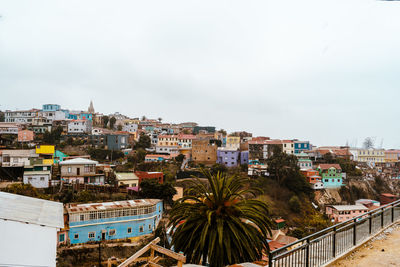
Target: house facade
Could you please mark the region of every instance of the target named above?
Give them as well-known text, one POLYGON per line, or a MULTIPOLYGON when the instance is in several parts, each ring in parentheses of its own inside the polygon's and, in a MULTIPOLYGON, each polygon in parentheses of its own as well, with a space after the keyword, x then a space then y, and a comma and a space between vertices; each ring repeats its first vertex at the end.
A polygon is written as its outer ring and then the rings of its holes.
POLYGON ((18 142, 32 142, 34 139, 34 132, 30 130, 20 130, 22 131, 18 131, 18 142))
POLYGON ((192 160, 196 163, 200 163, 210 165, 216 163, 217 159, 217 149, 218 147, 216 143, 211 140, 207 139, 199 140, 197 139, 192 141, 192 160))
POLYGON ((225 165, 227 167, 234 167, 238 166, 239 163, 240 165, 240 151, 236 149, 222 148, 222 147, 217 149, 217 161, 215 161, 219 164, 225 165))
POLYGON ((153 233, 162 217, 163 208, 162 201, 157 199, 137 199, 134 200, 99 203, 75 204, 69 204, 67 208, 69 219, 69 225, 70 229, 68 235, 71 244, 85 243, 90 241, 113 240, 132 238, 153 233))
POLYGON ((361 204, 356 204, 358 205, 332 205, 326 206, 326 213, 331 220, 336 223, 344 222, 353 218, 367 213, 369 210, 367 207, 361 204))
POLYGON ((23 183, 26 184, 31 184, 33 187, 38 188, 47 188, 49 187, 49 183, 51 179, 51 171, 49 170, 47 171, 24 171, 23 179, 23 183))
POLYGON ((39 116, 38 115, 39 110, 37 109, 32 109, 30 110, 26 110, 16 111, 6 110, 5 113, 5 122, 10 122, 14 123, 27 124, 32 123, 33 119, 39 116))
POLYGON ((68 183, 80 183, 100 185, 105 185, 105 179, 104 174, 96 174, 96 166, 99 162, 82 158, 73 158, 75 159, 65 160, 59 163, 60 166, 61 178, 62 181, 68 183))
POLYGON ((90 134, 92 130, 92 122, 89 120, 72 120, 72 121, 68 123, 68 133, 71 134, 90 134))
POLYGON ((0 122, 0 134, 9 134, 18 135, 19 131, 20 125, 16 123, 10 123, 0 122))
POLYGON ((156 147, 156 153, 173 154, 177 153, 179 152, 178 135, 158 135, 158 139, 156 147))
POLYGON ((298 154, 305 151, 311 150, 311 146, 309 141, 303 141, 295 140, 294 142, 293 140, 294 146, 294 153, 297 154, 298 154))
POLYGON ((319 164, 316 169, 319 173, 322 179, 323 185, 324 183, 324 188, 338 188, 344 185, 343 183, 342 170, 339 164, 319 164))

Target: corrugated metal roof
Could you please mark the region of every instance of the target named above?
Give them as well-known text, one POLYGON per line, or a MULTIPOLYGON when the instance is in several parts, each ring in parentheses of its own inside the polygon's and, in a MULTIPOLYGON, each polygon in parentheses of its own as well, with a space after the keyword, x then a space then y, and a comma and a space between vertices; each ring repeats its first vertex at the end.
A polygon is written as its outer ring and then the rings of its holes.
POLYGON ((22 222, 58 228, 64 228, 63 208, 63 204, 58 202, 51 201, 35 198, 18 195, 4 192, 0 192, 0 218, 3 219, 22 222))
POLYGON ((87 211, 110 210, 120 208, 128 208, 133 207, 148 206, 153 205, 159 202, 161 202, 161 200, 157 199, 136 199, 134 200, 120 201, 112 202, 94 203, 90 203, 80 204, 72 203, 67 207, 68 213, 81 212, 87 211))
POLYGON ((43 175, 41 174, 51 175, 51 172, 49 171, 24 171, 24 175, 43 175))
POLYGON ((360 210, 368 210, 368 208, 361 204, 357 205, 331 205, 331 207, 339 211, 343 211, 360 210))

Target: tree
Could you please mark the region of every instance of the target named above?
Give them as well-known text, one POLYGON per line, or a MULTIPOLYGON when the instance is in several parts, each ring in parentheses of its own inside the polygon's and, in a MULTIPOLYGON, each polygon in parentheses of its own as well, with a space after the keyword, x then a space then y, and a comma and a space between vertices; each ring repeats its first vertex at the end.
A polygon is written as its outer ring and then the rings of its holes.
POLYGON ((366 149, 374 148, 374 142, 373 138, 369 137, 365 138, 365 139, 363 143, 363 147, 366 149))
POLYGON ((160 117, 159 116, 158 121, 161 123, 163 119, 160 117))
POLYGON ((150 148, 151 144, 151 140, 149 136, 144 133, 141 133, 138 142, 134 145, 135 149, 139 149, 140 148, 144 149, 146 148, 150 148))
POLYGON ((157 180, 151 179, 146 179, 140 183, 140 191, 139 193, 142 198, 151 198, 162 199, 165 205, 166 204, 172 205, 173 201, 172 199, 173 197, 177 192, 175 188, 169 183, 165 183, 161 184, 156 181, 157 180))
POLYGON ((56 127, 58 128, 52 129, 54 130, 50 132, 46 131, 43 136, 43 142, 47 144, 51 144, 56 145, 54 144, 59 144, 61 137, 62 131, 63 133, 63 128, 60 126, 56 127))
POLYGON ((209 266, 219 267, 244 262, 250 262, 261 259, 264 252, 270 250, 266 239, 271 232, 272 225, 267 204, 261 201, 253 199, 247 199, 243 196, 251 194, 255 196, 256 189, 247 187, 249 179, 231 176, 220 173, 213 175, 207 171, 206 175, 209 185, 208 187, 198 179, 194 180, 186 195, 175 203, 170 213, 170 221, 169 225, 173 225, 172 244, 176 251, 182 251, 186 256, 187 261, 192 263, 209 262, 209 266))
MULTIPOLYGON (((284 186, 297 194, 303 193, 311 197, 313 196, 313 190, 307 182, 305 177, 301 173, 297 164, 297 157, 293 155, 289 155, 283 152, 279 146, 272 146, 272 155, 267 159, 268 171, 271 178, 275 179, 279 187, 284 186)), ((278 193, 279 189, 276 193, 278 193)))
POLYGON ((104 116, 103 119, 103 127, 106 128, 107 128, 108 123, 109 121, 109 117, 108 116, 104 116))
POLYGON ((141 120, 144 121, 147 119, 146 116, 142 116, 141 120))
POLYGON ((4 112, 0 111, 0 122, 4 122, 5 118, 5 116, 4 112))
POLYGON ((110 125, 110 129, 113 129, 115 125, 116 121, 116 118, 115 117, 111 117, 109 121, 110 125))

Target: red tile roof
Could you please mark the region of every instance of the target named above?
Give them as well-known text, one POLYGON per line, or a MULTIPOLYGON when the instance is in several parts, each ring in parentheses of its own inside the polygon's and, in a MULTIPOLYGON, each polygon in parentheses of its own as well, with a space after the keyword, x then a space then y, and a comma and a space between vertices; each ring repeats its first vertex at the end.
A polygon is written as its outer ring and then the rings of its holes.
POLYGON ((337 169, 340 169, 341 171, 341 168, 339 164, 319 164, 318 167, 319 168, 322 170, 325 170, 333 167, 337 169))

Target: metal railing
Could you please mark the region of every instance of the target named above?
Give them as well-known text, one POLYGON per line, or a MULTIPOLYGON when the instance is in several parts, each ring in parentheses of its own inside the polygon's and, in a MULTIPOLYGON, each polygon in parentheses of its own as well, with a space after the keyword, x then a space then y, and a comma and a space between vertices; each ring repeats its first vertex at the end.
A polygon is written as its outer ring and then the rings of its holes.
POLYGON ((400 220, 400 200, 396 201, 354 218, 325 229, 314 234, 308 236, 269 253, 269 267, 297 266, 301 267, 322 266, 351 251, 356 246, 361 244, 371 237, 375 235, 380 231, 390 225, 400 220))

